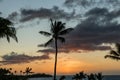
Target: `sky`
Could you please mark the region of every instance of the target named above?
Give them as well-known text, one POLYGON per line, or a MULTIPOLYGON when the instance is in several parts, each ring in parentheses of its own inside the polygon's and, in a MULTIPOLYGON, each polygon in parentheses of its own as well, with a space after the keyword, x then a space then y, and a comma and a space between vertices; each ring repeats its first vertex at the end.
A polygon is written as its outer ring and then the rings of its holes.
POLYGON ((3 17, 8 19, 13 22, 17 32, 18 43, 11 39, 10 43, 7 42, 6 38, 1 38, 0 41, 0 67, 7 68, 13 68, 13 71, 16 70, 18 71, 18 75, 20 70, 24 71, 26 67, 31 67, 35 73, 46 73, 53 74, 54 62, 54 44, 52 44, 47 47, 39 47, 37 46, 43 44, 46 42, 51 38, 47 37, 46 37, 40 34, 39 35, 39 31, 48 31, 49 33, 50 27, 50 17, 54 20, 65 22, 67 28, 71 27, 75 29, 74 30, 68 34, 64 36, 66 38, 66 42, 63 44, 59 43, 58 65, 57 66, 57 74, 74 74, 83 71, 87 73, 96 73, 101 72, 104 74, 109 74, 107 75, 116 74, 120 74, 120 65, 119 61, 117 61, 109 59, 106 59, 103 57, 109 53, 111 49, 115 49, 115 47, 114 43, 119 43, 120 41, 120 9, 119 4, 120 6, 120 0, 0 0, 0 17, 3 17))

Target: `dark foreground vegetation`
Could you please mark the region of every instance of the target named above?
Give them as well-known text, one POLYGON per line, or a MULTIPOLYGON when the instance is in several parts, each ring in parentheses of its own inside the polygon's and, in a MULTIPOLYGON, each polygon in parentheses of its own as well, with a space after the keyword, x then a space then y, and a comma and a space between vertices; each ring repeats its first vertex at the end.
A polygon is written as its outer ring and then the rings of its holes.
POLYGON ((18 76, 17 71, 14 71, 13 73, 12 68, 7 69, 5 68, 0 68, 0 80, 28 80, 28 78, 34 78, 47 77, 51 77, 53 76, 48 74, 42 73, 34 73, 30 70, 32 70, 32 68, 27 67, 24 72, 20 71, 20 73, 18 76))
POLYGON ((46 74, 42 73, 44 74, 38 74, 26 75, 4 75, 0 76, 1 80, 28 80, 28 78, 34 78, 47 77, 53 77, 50 75, 46 74))
POLYGON ((102 73, 98 73, 96 74, 92 73, 88 75, 89 74, 85 74, 82 70, 82 72, 80 72, 74 75, 72 79, 75 80, 81 80, 85 79, 90 80, 103 80, 103 79, 104 75, 103 77, 102 73))

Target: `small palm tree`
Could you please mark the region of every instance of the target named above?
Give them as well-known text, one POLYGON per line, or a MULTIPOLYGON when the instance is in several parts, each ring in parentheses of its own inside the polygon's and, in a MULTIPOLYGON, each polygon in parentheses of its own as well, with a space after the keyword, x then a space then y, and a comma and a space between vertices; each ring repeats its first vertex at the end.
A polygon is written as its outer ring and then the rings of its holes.
POLYGON ((88 75, 87 74, 88 80, 96 80, 96 78, 95 74, 91 73, 92 74, 88 75))
POLYGON ((10 37, 17 41, 18 42, 16 35, 16 31, 14 27, 10 27, 14 24, 12 22, 8 20, 1 17, 0 18, 0 38, 6 37, 8 42, 10 42, 10 37))
POLYGON ((65 38, 62 36, 68 33, 74 29, 72 28, 67 28, 66 30, 65 25, 65 23, 63 23, 60 21, 52 21, 52 19, 50 19, 51 23, 51 28, 50 33, 45 31, 40 31, 39 33, 48 37, 52 36, 51 37, 51 39, 43 45, 45 46, 49 45, 53 40, 55 44, 56 53, 55 54, 55 59, 54 72, 54 79, 52 80, 56 80, 56 72, 57 60, 58 46, 58 40, 62 41, 60 42, 65 42, 65 38))
POLYGON ((23 72, 21 71, 23 70, 20 70, 20 74, 21 76, 23 72))
POLYGON ((59 80, 65 80, 66 77, 64 75, 62 76, 61 76, 59 80))
POLYGON ((15 69, 14 73, 16 76, 17 71, 15 69))
POLYGON ((97 79, 98 80, 103 80, 103 76, 102 73, 99 73, 95 75, 97 79))
POLYGON ((110 58, 118 61, 119 59, 120 61, 120 44, 118 43, 116 43, 116 49, 118 50, 114 51, 116 50, 111 50, 109 54, 104 57, 106 58, 110 58))
POLYGON ((78 74, 74 75, 72 79, 75 80, 82 80, 86 78, 86 74, 82 71, 78 74))
POLYGON ((0 68, 0 76, 7 75, 11 73, 12 72, 8 69, 4 68, 0 68))
POLYGON ((30 71, 32 71, 32 68, 26 67, 25 72, 22 73, 26 73, 27 76, 29 73, 34 73, 30 71))

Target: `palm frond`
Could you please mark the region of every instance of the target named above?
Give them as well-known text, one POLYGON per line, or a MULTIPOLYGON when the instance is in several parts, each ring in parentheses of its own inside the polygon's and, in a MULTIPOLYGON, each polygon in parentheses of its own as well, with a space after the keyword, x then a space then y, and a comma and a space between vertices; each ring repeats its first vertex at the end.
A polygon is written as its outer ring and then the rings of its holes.
POLYGON ((53 39, 52 37, 49 41, 44 44, 45 47, 49 45, 51 42, 52 44, 53 39))
POLYGON ((54 23, 52 19, 50 17, 51 25, 51 30, 49 31, 54 32, 54 23))
POLYGON ((45 45, 43 44, 39 44, 38 47, 43 47, 45 45))
POLYGON ((10 27, 11 29, 10 34, 9 32, 9 36, 13 38, 13 39, 17 41, 15 42, 18 42, 18 40, 16 36, 16 31, 14 27, 10 27))
POLYGON ((55 29, 55 33, 58 33, 65 29, 65 23, 63 23, 60 21, 58 21, 56 26, 55 29))
POLYGON ((58 41, 59 39, 63 44, 65 42, 65 38, 62 37, 58 37, 58 41))
POLYGON ((120 57, 118 57, 110 55, 106 55, 105 58, 110 58, 116 60, 120 60, 120 57))
POLYGON ((51 33, 43 31, 40 31, 39 33, 45 36, 51 36, 51 33))
POLYGON ((6 37, 8 42, 10 42, 10 37, 14 39, 14 41, 15 39, 17 43, 18 41, 18 40, 16 36, 16 31, 14 27, 9 27, 14 24, 10 21, 1 17, 0 18, 0 38, 6 37))
POLYGON ((52 28, 51 26, 51 31, 52 33, 56 33, 56 28, 57 30, 56 25, 57 27, 57 21, 54 21, 53 24, 52 28))
POLYGON ((61 30, 65 28, 65 23, 63 23, 60 21, 58 21, 56 26, 58 26, 56 27, 60 29, 58 30, 61 30))
POLYGON ((110 52, 111 55, 116 56, 120 56, 116 51, 112 50, 110 52))
POLYGON ((52 27, 53 25, 53 21, 50 17, 51 25, 52 27))
POLYGON ((65 29, 65 24, 66 23, 58 22, 57 27, 57 31, 58 33, 65 29))
POLYGON ((6 36, 8 42, 10 42, 10 39, 8 35, 7 34, 7 38, 6 36))
POLYGON ((64 35, 72 31, 73 30, 75 30, 73 28, 69 28, 67 29, 66 29, 60 32, 59 35, 64 35))
POLYGON ((0 17, 0 25, 12 25, 13 23, 7 19, 0 17))
POLYGON ((16 35, 12 35, 14 36, 10 36, 17 42, 18 42, 18 40, 16 35))

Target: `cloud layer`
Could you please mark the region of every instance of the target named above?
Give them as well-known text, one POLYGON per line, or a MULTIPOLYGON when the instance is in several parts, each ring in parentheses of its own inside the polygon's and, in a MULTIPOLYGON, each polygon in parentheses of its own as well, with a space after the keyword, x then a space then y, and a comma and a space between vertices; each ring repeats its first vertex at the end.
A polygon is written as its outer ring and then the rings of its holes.
POLYGON ((48 57, 50 56, 46 54, 39 56, 31 56, 23 54, 19 54, 15 52, 11 52, 10 55, 6 55, 2 56, 2 61, 0 61, 1 64, 3 65, 10 64, 14 64, 27 63, 37 60, 48 60, 52 58, 48 57))
POLYGON ((32 20, 37 18, 40 19, 48 19, 52 18, 55 19, 63 19, 70 20, 72 17, 72 20, 75 16, 75 11, 74 11, 70 13, 66 12, 62 9, 59 9, 59 7, 55 6, 53 8, 49 9, 45 8, 33 9, 21 9, 20 14, 16 12, 11 13, 8 17, 8 18, 13 20, 19 16, 20 16, 20 22, 24 22, 32 20))
MULTIPOLYGON (((109 44, 117 42, 120 42, 120 26, 118 18, 120 19, 120 10, 116 10, 110 11, 106 8, 101 8, 95 7, 97 8, 94 8, 90 10, 84 15, 85 19, 78 24, 75 28, 70 34, 66 36, 66 43, 62 45, 58 45, 60 46, 59 49, 60 53, 62 49, 63 52, 73 51, 77 52, 81 52, 81 50, 89 51, 100 50, 109 50, 110 48, 110 46, 104 45, 102 44, 109 44)), ((51 53, 54 51, 48 50, 43 50, 40 52, 51 52, 51 53)), ((52 46, 51 46, 51 47, 55 48, 52 46)))
MULTIPOLYGON (((113 6, 113 5, 118 6, 118 5, 120 2, 120 0, 83 0, 65 0, 65 1, 64 5, 69 6, 88 6, 91 8, 87 9, 84 15, 84 11, 82 15, 83 16, 78 16, 75 14, 81 15, 82 12, 80 13, 74 11, 72 12, 67 12, 63 9, 58 8, 60 7, 54 6, 54 7, 50 9, 46 8, 32 9, 21 9, 20 13, 14 12, 8 16, 10 17, 8 18, 14 19, 20 16, 20 22, 26 22, 37 18, 40 19, 47 19, 51 18, 56 19, 64 19, 68 20, 72 19, 76 19, 76 17, 83 18, 82 21, 80 21, 78 20, 79 23, 75 26, 75 30, 70 33, 69 35, 65 36, 66 38, 66 43, 62 45, 60 43, 59 46, 59 52, 63 53, 68 53, 72 51, 79 52, 81 52, 81 50, 87 50, 91 51, 98 50, 106 50, 110 49, 110 46, 102 45, 104 44, 108 44, 118 42, 120 42, 120 8, 116 8, 112 7, 112 9, 109 9, 105 4, 109 4, 113 6), (94 5, 96 5, 100 3, 100 5, 104 5, 103 4, 106 6, 100 6, 96 7, 94 5), (90 7, 92 4, 94 6, 94 7, 90 7)), ((52 47, 52 49, 48 49, 40 50, 37 52, 48 53, 54 53, 55 49, 53 45, 55 44, 51 44, 50 47, 52 47)))
POLYGON ((82 6, 85 7, 89 6, 93 6, 97 4, 98 5, 103 4, 101 5, 105 4, 109 4, 109 6, 113 5, 111 6, 117 6, 115 5, 119 6, 120 0, 65 0, 64 5, 68 7, 82 6))

